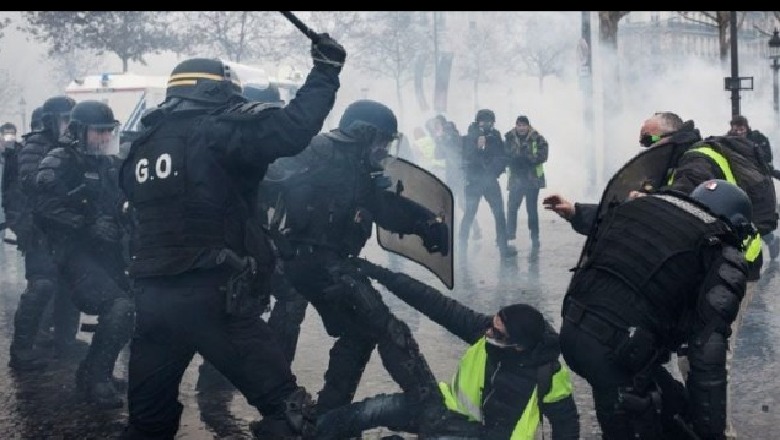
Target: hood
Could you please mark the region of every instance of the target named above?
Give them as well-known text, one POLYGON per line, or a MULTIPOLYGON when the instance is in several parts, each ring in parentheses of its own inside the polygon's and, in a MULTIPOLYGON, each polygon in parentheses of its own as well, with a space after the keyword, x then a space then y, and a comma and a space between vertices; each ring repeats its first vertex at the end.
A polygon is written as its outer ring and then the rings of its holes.
POLYGON ((702 138, 699 130, 694 127, 694 122, 691 120, 687 120, 679 130, 670 136, 668 143, 681 144, 686 144, 690 145, 703 139, 702 138))

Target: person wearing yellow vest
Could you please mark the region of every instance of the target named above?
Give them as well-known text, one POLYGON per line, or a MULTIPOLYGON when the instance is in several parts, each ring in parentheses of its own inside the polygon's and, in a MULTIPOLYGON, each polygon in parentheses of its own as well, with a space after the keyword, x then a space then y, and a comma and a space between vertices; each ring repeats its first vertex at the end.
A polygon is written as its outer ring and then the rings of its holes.
POLYGON ((515 304, 504 307, 492 316, 477 312, 449 297, 432 287, 405 274, 395 272, 358 258, 360 271, 379 282, 402 300, 470 345, 462 355, 457 370, 449 381, 438 384, 443 398, 440 405, 420 407, 401 394, 382 394, 339 408, 320 416, 318 426, 318 439, 340 439, 359 435, 362 431, 382 426, 398 431, 417 433, 424 439, 444 438, 505 440, 533 440, 543 417, 547 417, 551 427, 553 440, 579 439, 579 417, 572 393, 572 384, 568 368, 561 362, 557 333, 538 310, 527 304, 515 304))
POLYGON ((506 214, 507 218, 507 236, 510 241, 516 238, 518 211, 525 198, 526 202, 527 219, 532 252, 538 251, 540 243, 539 237, 538 199, 540 189, 546 187, 546 181, 543 164, 547 161, 549 150, 548 142, 535 128, 530 125, 528 117, 524 115, 519 115, 516 120, 516 124, 514 128, 505 133, 505 147, 508 158, 508 175, 507 186, 508 194, 506 214))
POLYGON ((423 168, 429 171, 444 181, 445 163, 444 159, 437 158, 436 143, 433 137, 429 134, 420 126, 414 128, 413 134, 414 138, 413 143, 416 160, 417 164, 423 168))

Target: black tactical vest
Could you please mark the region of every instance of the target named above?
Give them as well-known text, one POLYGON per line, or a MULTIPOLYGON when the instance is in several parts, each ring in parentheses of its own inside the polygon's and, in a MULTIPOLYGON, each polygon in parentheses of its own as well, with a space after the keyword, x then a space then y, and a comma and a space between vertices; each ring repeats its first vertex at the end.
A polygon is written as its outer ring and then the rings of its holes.
POLYGON ((193 268, 205 253, 227 247, 245 256, 244 225, 248 216, 247 210, 239 206, 237 195, 231 184, 233 177, 217 163, 208 146, 191 135, 204 120, 191 114, 183 116, 175 113, 135 141, 122 169, 122 186, 135 213, 136 223, 129 274, 136 277, 180 274, 193 268))
POLYGON ((360 148, 357 144, 339 142, 324 136, 317 136, 300 158, 308 163, 300 176, 292 176, 285 184, 285 203, 287 211, 286 225, 288 238, 292 241, 321 246, 332 249, 343 255, 358 255, 371 235, 374 222, 374 183, 365 165, 361 163, 360 157, 353 149, 360 148))
POLYGON ((695 204, 683 198, 668 194, 660 194, 643 197, 611 208, 603 220, 597 227, 594 238, 588 241, 576 273, 570 285, 570 291, 578 289, 576 279, 586 271, 603 271, 622 281, 640 301, 637 306, 646 308, 647 318, 659 326, 654 330, 667 334, 680 321, 682 312, 691 308, 697 296, 699 286, 707 268, 702 265, 702 253, 705 249, 718 243, 717 237, 727 234, 727 228, 724 223, 695 204))

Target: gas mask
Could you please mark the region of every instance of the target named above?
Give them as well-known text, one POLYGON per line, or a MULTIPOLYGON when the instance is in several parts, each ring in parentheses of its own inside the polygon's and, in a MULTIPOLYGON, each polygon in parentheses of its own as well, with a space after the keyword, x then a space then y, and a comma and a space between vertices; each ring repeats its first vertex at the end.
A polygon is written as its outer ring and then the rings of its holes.
POLYGON ((389 141, 383 136, 378 136, 372 143, 368 151, 368 162, 372 171, 380 171, 384 169, 387 164, 387 160, 391 158, 390 151, 398 151, 399 145, 402 137, 402 133, 396 133, 389 141))
POLYGON ((652 135, 645 133, 640 136, 640 145, 644 148, 648 148, 657 142, 664 138, 668 137, 674 133, 669 133, 661 135, 652 135))

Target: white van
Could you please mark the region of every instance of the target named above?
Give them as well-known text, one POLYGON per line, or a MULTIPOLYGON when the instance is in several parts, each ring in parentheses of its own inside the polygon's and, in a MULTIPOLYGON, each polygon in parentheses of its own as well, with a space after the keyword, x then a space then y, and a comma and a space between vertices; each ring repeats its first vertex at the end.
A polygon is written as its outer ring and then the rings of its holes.
MULTIPOLYGON (((152 109, 164 101, 168 76, 150 75, 139 75, 131 73, 102 73, 73 80, 66 88, 65 94, 78 102, 86 100, 96 100, 104 102, 111 107, 123 133, 133 133, 138 131, 141 117, 147 109, 152 109)), ((243 84, 257 88, 264 88, 274 84, 279 90, 283 102, 289 102, 303 83, 304 78, 301 72, 291 67, 278 68, 277 76, 269 76, 263 68, 223 60, 223 62, 235 70, 243 84)))

